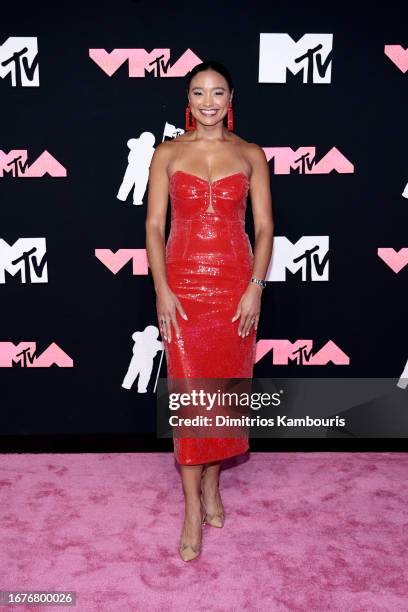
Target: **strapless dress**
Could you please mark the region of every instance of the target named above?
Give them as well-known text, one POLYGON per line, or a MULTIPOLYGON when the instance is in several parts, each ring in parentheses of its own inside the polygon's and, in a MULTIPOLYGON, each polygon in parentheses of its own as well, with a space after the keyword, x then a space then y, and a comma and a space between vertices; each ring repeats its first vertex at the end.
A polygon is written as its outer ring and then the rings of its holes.
MULTIPOLYGON (((241 297, 251 279, 254 257, 250 241, 245 229, 245 217, 249 184, 249 180, 245 173, 238 172, 211 182, 192 174, 179 170, 173 173, 170 179, 171 223, 170 232, 166 245, 166 273, 169 286, 179 299, 188 317, 187 321, 176 311, 180 334, 178 339, 173 326, 171 343, 164 339, 168 379, 203 378, 252 378, 255 358, 256 332, 252 326, 248 337, 238 336, 239 319, 231 322, 241 297)), ((193 438, 173 437, 175 457, 180 464, 191 465, 216 461, 244 453, 249 449, 248 437, 193 438)))

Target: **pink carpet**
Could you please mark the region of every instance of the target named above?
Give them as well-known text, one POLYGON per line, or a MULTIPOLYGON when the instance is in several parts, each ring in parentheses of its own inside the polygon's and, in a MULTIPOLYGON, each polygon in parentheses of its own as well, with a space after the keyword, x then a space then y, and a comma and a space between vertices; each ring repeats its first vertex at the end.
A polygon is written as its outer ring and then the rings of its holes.
POLYGON ((186 564, 176 554, 183 515, 183 498, 180 479, 172 454, 22 454, 0 456, 1 526, 0 590, 76 590, 78 599, 77 607, 14 607, 9 610, 75 610, 79 612, 176 611, 210 612, 263 611, 407 612, 408 608, 408 455, 401 453, 251 453, 239 466, 229 460, 221 474, 221 485, 227 518, 224 530, 204 527, 203 552, 199 558, 186 564))

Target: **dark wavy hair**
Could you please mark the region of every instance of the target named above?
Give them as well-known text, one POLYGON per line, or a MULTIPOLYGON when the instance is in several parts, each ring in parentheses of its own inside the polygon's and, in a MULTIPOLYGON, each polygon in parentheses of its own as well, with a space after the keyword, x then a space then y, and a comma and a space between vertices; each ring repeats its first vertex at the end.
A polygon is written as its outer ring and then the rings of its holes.
POLYGON ((227 68, 222 64, 215 60, 209 60, 196 65, 187 75, 186 86, 187 94, 188 94, 192 78, 198 73, 210 69, 216 71, 222 75, 226 79, 231 93, 233 87, 233 83, 231 75, 227 68))

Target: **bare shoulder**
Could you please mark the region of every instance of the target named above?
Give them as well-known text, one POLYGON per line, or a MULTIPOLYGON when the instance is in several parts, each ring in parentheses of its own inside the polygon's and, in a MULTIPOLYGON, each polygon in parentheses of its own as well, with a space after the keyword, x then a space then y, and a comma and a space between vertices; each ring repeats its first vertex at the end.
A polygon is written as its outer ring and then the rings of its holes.
POLYGON ((188 142, 190 139, 189 135, 181 134, 173 139, 167 140, 162 142, 156 146, 154 156, 154 161, 160 161, 160 163, 169 164, 177 153, 181 144, 188 142))
POLYGON ((155 147, 154 157, 163 160, 171 155, 172 148, 171 145, 172 141, 164 141, 160 143, 155 147))
POLYGON ((245 153, 248 160, 252 165, 262 165, 267 163, 266 156, 264 150, 259 145, 255 143, 245 142, 245 153))
POLYGON ((151 160, 149 172, 150 172, 150 175, 155 175, 164 171, 166 172, 172 159, 174 153, 174 149, 172 145, 173 141, 169 140, 170 141, 164 141, 158 144, 155 148, 155 150, 151 160))
POLYGON ((246 140, 234 134, 236 145, 240 148, 242 155, 246 160, 253 170, 260 166, 264 166, 267 165, 267 162, 265 154, 263 150, 260 146, 255 143, 246 141, 246 140))
POLYGON ((269 176, 269 167, 267 159, 264 150, 260 146, 255 143, 246 143, 246 158, 251 167, 251 176, 269 176))

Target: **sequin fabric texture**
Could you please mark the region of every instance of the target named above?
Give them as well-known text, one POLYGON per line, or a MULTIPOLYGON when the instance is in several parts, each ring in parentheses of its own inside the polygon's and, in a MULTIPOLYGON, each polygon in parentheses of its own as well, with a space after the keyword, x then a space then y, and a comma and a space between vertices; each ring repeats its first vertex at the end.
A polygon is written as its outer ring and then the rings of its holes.
MULTIPOLYGON (((168 378, 252 378, 255 355, 256 332, 252 326, 248 337, 238 336, 239 319, 231 322, 241 297, 251 279, 253 264, 253 252, 245 227, 245 216, 249 182, 244 172, 236 173, 212 182, 184 171, 175 171, 170 178, 171 226, 166 248, 166 273, 169 286, 179 299, 189 319, 183 319, 177 310, 176 315, 180 330, 180 338, 176 336, 173 326, 171 342, 164 340, 168 378)), ((173 436, 174 450, 177 461, 181 464, 198 464, 219 460, 246 452, 249 448, 248 437, 232 438, 182 438, 173 436)))

